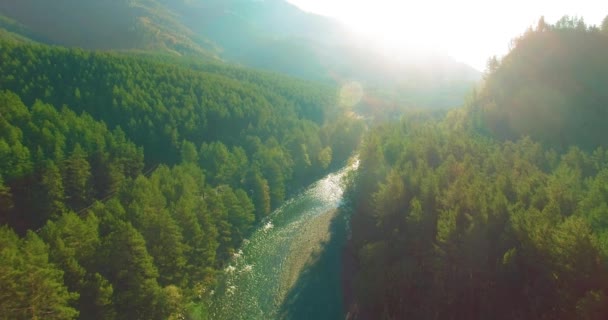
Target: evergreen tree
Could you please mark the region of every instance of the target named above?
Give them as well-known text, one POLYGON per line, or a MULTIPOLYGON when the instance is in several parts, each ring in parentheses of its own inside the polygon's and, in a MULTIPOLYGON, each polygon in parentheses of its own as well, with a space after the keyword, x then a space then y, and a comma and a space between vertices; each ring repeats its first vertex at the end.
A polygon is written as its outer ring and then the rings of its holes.
POLYGON ((50 259, 64 270, 64 281, 70 291, 79 292, 80 296, 76 305, 81 312, 82 316, 93 315, 101 319, 111 319, 115 316, 111 300, 113 290, 111 284, 96 272, 97 257, 100 244, 98 229, 99 221, 95 215, 91 214, 82 219, 73 213, 66 213, 55 222, 49 221, 41 232, 42 237, 50 244, 50 259))
POLYGON ((327 169, 345 159, 352 149, 337 157, 330 148, 351 135, 323 134, 352 126, 355 119, 343 118, 340 126, 321 132, 321 126, 333 127, 334 113, 324 109, 333 108, 333 88, 271 74, 222 65, 191 64, 178 59, 163 59, 111 53, 100 53, 0 40, 0 82, 5 90, 0 92, 0 177, 0 223, 6 223, 21 234, 38 228, 49 245, 49 260, 64 272, 62 278, 68 290, 79 294, 79 299, 70 299, 69 307, 78 309, 82 318, 148 319, 173 317, 183 313, 182 305, 193 295, 211 287, 218 272, 252 229, 254 221, 265 216, 293 192, 326 173, 327 169))
POLYGON ((257 219, 259 220, 267 216, 270 212, 271 208, 270 191, 269 186, 267 180, 262 177, 258 169, 257 168, 249 173, 248 181, 252 200, 254 205, 257 219))
POLYGON ((183 279, 184 275, 185 260, 183 238, 179 227, 169 213, 166 207, 166 200, 160 191, 159 186, 149 181, 145 177, 141 176, 134 181, 130 195, 134 198, 128 207, 128 212, 132 219, 134 225, 141 233, 146 241, 146 246, 149 253, 154 259, 155 264, 160 272, 160 276, 159 280, 162 285, 177 284, 183 279))
POLYGON ((3 288, 0 293, 0 318, 7 319, 75 319, 79 312, 70 306, 70 302, 77 298, 78 294, 68 292, 63 283, 63 272, 48 261, 48 246, 37 236, 30 231, 24 239, 19 239, 14 232, 3 226, 0 230, 0 284, 3 288))
POLYGON ((40 211, 44 212, 46 209, 48 213, 43 216, 41 221, 45 221, 49 217, 59 217, 65 210, 64 202, 65 198, 63 183, 59 168, 53 163, 55 162, 49 160, 42 169, 42 175, 40 181, 40 193, 37 198, 40 199, 40 211))
POLYGON ((182 162, 185 163, 197 163, 198 161, 198 153, 197 153, 195 145, 191 142, 184 140, 182 143, 181 150, 181 154, 182 162))
POLYGON ((81 144, 76 144, 70 156, 64 161, 63 168, 63 179, 66 196, 66 202, 71 209, 75 210, 79 210, 85 207, 89 204, 91 192, 91 186, 90 179, 91 177, 90 166, 87 160, 87 155, 80 145, 81 144))
POLYGON ((157 281, 158 271, 154 265, 153 259, 147 252, 144 237, 128 223, 119 222, 114 225, 110 234, 102 240, 101 249, 101 258, 104 262, 101 266, 101 274, 110 281, 114 289, 113 301, 117 314, 128 319, 164 319, 166 315, 161 312, 159 304, 162 293, 157 281))

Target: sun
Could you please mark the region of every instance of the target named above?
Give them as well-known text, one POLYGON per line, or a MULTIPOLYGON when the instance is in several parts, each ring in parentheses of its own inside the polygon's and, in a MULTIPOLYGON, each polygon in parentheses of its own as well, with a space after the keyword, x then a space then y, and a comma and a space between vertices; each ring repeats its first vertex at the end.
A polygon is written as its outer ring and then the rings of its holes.
POLYGON ((587 23, 596 24, 601 23, 606 14, 605 1, 596 0, 562 1, 540 0, 536 1, 522 0, 503 1, 491 0, 465 0, 459 1, 435 0, 286 0, 307 11, 317 13, 337 19, 368 39, 373 46, 388 51, 411 51, 440 53, 472 66, 481 71, 485 68, 486 60, 494 55, 500 56, 507 53, 512 39, 522 34, 527 28, 536 24, 541 15, 549 22, 555 22, 565 14, 584 17, 587 23))
POLYGON ((445 13, 432 5, 433 1, 405 1, 383 0, 368 1, 354 0, 289 0, 312 12, 322 10, 327 15, 335 17, 344 23, 357 33, 371 40, 374 45, 382 49, 393 50, 413 48, 422 49, 435 49, 441 44, 438 40, 442 34, 440 21, 445 13))

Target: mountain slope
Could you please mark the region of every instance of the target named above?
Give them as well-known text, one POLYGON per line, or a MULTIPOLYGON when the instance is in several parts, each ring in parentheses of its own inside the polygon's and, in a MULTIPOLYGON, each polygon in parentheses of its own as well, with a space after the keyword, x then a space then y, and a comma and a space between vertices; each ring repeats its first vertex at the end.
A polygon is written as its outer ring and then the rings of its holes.
POLYGON ((608 146, 605 138, 608 134, 604 120, 608 117, 608 94, 605 88, 608 87, 608 66, 605 62, 608 55, 608 32, 587 26, 579 20, 566 18, 559 21, 556 25, 550 26, 541 22, 535 30, 530 30, 515 42, 514 48, 500 63, 496 62, 488 76, 476 102, 477 121, 484 126, 483 130, 501 139, 515 139, 526 135, 557 148, 566 149, 571 145, 576 145, 591 151, 599 146, 608 146))
POLYGON ((441 119, 416 115, 372 129, 361 144, 359 170, 350 181, 344 207, 351 216, 351 256, 356 265, 352 283, 354 294, 350 309, 361 319, 608 319, 608 165, 606 117, 608 112, 606 89, 608 77, 608 34, 574 19, 565 18, 552 27, 542 23, 516 41, 513 50, 499 63, 492 63, 485 85, 465 108, 454 110, 441 119))
POLYGON ((108 52, 95 52, 0 39, 0 233, 0 283, 3 288, 0 313, 9 319, 36 318, 41 311, 46 319, 96 318, 107 319, 177 319, 191 313, 186 308, 212 291, 215 278, 253 228, 292 193, 346 161, 357 144, 364 127, 362 122, 342 114, 335 104, 335 88, 275 74, 219 64, 186 64, 183 59, 173 63, 165 57, 108 52), (21 241, 16 233, 27 236, 21 241))
POLYGON ((91 49, 130 49, 155 50, 204 55, 212 55, 212 51, 203 48, 200 43, 196 43, 196 35, 182 25, 176 15, 154 0, 83 1, 61 0, 52 2, 39 0, 26 0, 15 2, 0 2, 0 13, 18 22, 27 28, 28 32, 36 38, 47 43, 69 46, 76 46, 91 49))
MULTIPOLYGON (((414 54, 406 52, 396 56, 390 56, 372 46, 369 41, 363 40, 339 23, 327 18, 304 12, 283 0, 258 1, 231 0, 227 1, 195 1, 181 7, 184 17, 190 17, 190 28, 219 44, 224 50, 223 55, 229 59, 252 66, 319 80, 344 82, 352 80, 361 82, 367 88, 390 88, 393 93, 409 97, 412 106, 451 106, 460 104, 463 96, 479 78, 479 73, 468 66, 456 62, 447 57, 430 54, 414 54)), ((175 1, 165 1, 168 6, 175 1)))
POLYGON ((305 79, 343 84, 352 81, 358 81, 370 92, 378 88, 389 90, 399 103, 412 107, 447 107, 461 104, 464 96, 479 77, 479 73, 467 66, 455 62, 447 57, 403 53, 398 58, 390 57, 372 47, 368 41, 358 39, 342 25, 328 18, 304 12, 283 0, 254 1, 250 0, 139 0, 102 1, 84 0, 78 1, 62 0, 51 3, 41 0, 26 0, 15 2, 0 3, 0 13, 26 27, 29 37, 47 43, 96 49, 130 49, 221 58, 226 61, 287 74, 305 79))

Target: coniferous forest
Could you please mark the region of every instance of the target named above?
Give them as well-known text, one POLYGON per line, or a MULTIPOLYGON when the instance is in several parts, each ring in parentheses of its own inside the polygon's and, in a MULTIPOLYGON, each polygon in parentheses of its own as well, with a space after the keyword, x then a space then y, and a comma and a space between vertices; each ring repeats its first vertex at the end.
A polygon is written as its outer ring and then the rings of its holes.
MULTIPOLYGON (((83 1, 81 10, 100 13, 81 30, 69 28, 74 16, 50 30, 46 20, 34 20, 24 7, 0 4, 0 319, 212 319, 206 303, 244 242, 267 221, 271 213, 314 182, 358 158, 359 167, 348 174, 338 216, 348 224, 341 255, 345 319, 608 319, 608 16, 601 26, 588 25, 580 18, 566 16, 552 25, 543 20, 512 41, 508 55, 490 58, 481 80, 460 105, 444 111, 477 76, 461 66, 452 66, 455 80, 438 71, 416 86, 422 67, 411 78, 394 76, 394 84, 378 85, 386 74, 366 64, 356 70, 364 50, 342 61, 338 53, 325 65, 309 52, 321 52, 320 47, 296 43, 301 34, 287 40, 263 32, 276 27, 271 23, 254 26, 250 35, 240 32, 258 16, 242 14, 241 26, 228 19, 206 24, 195 20, 189 11, 224 8, 215 1, 203 2, 146 0, 120 3, 121 7, 83 1), (338 78, 366 74, 374 89, 358 97, 344 88, 359 88, 338 78), (257 67, 280 64, 260 71, 218 59, 222 44, 227 55, 257 67), (117 10, 123 13, 109 31, 98 29, 117 10), (128 30, 118 40, 105 37, 125 24, 128 30), (293 55, 311 60, 301 64, 284 52, 298 52, 293 55), (263 51, 275 41, 284 45, 263 51), (326 70, 333 63, 344 69, 326 70), (249 51, 239 52, 245 40, 249 51)), ((227 8, 256 7, 233 0, 227 8)), ((337 31, 322 42, 343 36, 337 31)), ((304 18, 290 6, 292 16, 304 18)))
POLYGON ((2 317, 8 319, 71 319, 80 313, 83 318, 164 319, 181 314, 189 299, 202 296, 213 283, 217 271, 256 225, 291 194, 344 162, 357 145, 364 128, 363 122, 341 115, 331 88, 274 74, 229 67, 199 66, 199 70, 177 63, 169 64, 161 59, 143 58, 126 54, 97 53, 3 40, 0 44, 1 124, 0 152, 1 256, 2 317))
POLYGON ((463 108, 451 111, 442 117, 411 115, 398 122, 377 126, 366 135, 360 150, 361 169, 350 178, 346 209, 352 212, 352 250, 357 264, 353 285, 360 319, 605 319, 608 315, 608 128, 605 123, 608 118, 608 63, 608 30, 586 25, 580 19, 565 17, 552 26, 541 19, 538 25, 515 40, 513 50, 501 60, 491 59, 483 82, 463 108))

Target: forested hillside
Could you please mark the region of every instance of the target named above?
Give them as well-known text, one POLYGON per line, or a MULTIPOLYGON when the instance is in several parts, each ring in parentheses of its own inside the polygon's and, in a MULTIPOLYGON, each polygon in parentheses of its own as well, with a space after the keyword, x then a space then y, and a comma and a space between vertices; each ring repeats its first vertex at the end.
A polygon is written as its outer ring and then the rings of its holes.
POLYGON ((177 15, 155 0, 76 1, 64 0, 54 2, 35 0, 24 0, 19 2, 5 1, 0 3, 0 28, 25 36, 40 42, 68 46, 75 46, 89 49, 142 50, 163 51, 175 54, 194 54, 212 59, 217 56, 216 48, 207 40, 196 35, 182 23, 177 15))
POLYGON ((541 19, 538 26, 514 41, 514 49, 501 61, 492 60, 483 87, 463 109, 454 111, 442 118, 407 117, 400 122, 377 127, 367 135, 360 150, 360 170, 350 178, 345 209, 352 213, 352 253, 357 264, 353 282, 355 296, 350 309, 355 317, 369 319, 607 319, 608 303, 608 158, 605 123, 608 107, 607 30, 587 26, 580 20, 566 17, 554 25, 548 25, 541 19))
POLYGON ((346 160, 354 149, 364 128, 362 122, 346 117, 336 104, 335 89, 277 75, 212 64, 196 63, 194 67, 172 59, 109 53, 99 53, 4 40, 0 42, 0 212, 0 287, 0 318, 13 319, 92 319, 176 319, 190 316, 189 303, 205 297, 213 287, 215 275, 254 226, 284 201, 287 196, 346 160))
POLYGON ((500 139, 516 139, 523 135, 528 135, 534 139, 563 151, 573 144, 590 151, 599 146, 607 147, 608 126, 604 125, 608 114, 608 64, 606 60, 608 53, 608 30, 606 26, 601 30, 594 26, 587 26, 581 19, 564 17, 554 25, 547 25, 542 18, 535 29, 530 29, 521 37, 514 40, 514 49, 500 61, 491 58, 489 64, 490 72, 473 105, 478 129, 500 139))
POLYGON ((371 39, 362 39, 336 20, 303 11, 285 0, 123 0, 107 1, 85 0, 64 0, 52 2, 45 0, 0 1, 0 34, 34 40, 42 43, 90 49, 133 51, 216 61, 224 61, 286 74, 304 79, 342 85, 350 81, 359 81, 370 91, 379 89, 385 91, 408 107, 439 108, 456 107, 479 78, 477 71, 446 56, 427 53, 404 52, 394 56, 386 54, 374 46, 371 39))

